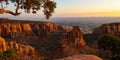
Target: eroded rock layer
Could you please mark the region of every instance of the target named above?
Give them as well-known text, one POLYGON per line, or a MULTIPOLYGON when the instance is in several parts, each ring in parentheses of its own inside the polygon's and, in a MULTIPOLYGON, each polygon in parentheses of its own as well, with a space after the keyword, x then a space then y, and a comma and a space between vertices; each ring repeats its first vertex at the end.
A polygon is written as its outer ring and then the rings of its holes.
POLYGON ((16 54, 21 56, 24 55, 33 56, 34 57, 38 55, 33 47, 20 44, 19 44, 15 42, 7 42, 2 38, 0 36, 0 52, 3 52, 9 50, 9 49, 14 50, 18 53, 16 54))
POLYGON ((120 23, 110 23, 108 24, 104 24, 94 30, 93 34, 101 36, 101 35, 105 34, 109 34, 114 35, 120 38, 120 23))
POLYGON ((70 30, 70 31, 65 33, 62 37, 62 39, 63 43, 69 46, 77 47, 81 47, 85 45, 86 45, 86 43, 84 39, 83 38, 82 33, 79 26, 73 26, 72 30, 70 30))

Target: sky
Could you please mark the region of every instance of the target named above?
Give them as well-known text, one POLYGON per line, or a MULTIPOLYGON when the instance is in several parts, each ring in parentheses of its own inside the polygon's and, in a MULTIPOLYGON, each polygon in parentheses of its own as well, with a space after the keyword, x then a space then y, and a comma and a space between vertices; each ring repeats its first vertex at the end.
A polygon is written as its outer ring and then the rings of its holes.
MULTIPOLYGON (((120 0, 52 0, 55 1, 57 4, 57 9, 56 7, 55 12, 52 17, 54 18, 55 17, 120 17, 120 0)), ((30 18, 28 17, 35 18, 44 17, 43 13, 42 11, 38 11, 40 12, 36 14, 27 14, 23 13, 19 16, 17 17, 20 18, 28 18, 26 17, 30 18)), ((10 18, 15 17, 8 14, 3 14, 1 15, 0 16, 0 17, 4 17, 6 16, 8 17, 12 17, 10 18)), ((10 6, 6 9, 8 9, 13 10, 14 8, 10 6)))
POLYGON ((55 10, 57 10, 56 13, 60 16, 67 17, 71 16, 69 17, 101 17, 108 16, 106 17, 113 16, 120 16, 120 0, 55 0, 58 4, 58 8, 55 10))

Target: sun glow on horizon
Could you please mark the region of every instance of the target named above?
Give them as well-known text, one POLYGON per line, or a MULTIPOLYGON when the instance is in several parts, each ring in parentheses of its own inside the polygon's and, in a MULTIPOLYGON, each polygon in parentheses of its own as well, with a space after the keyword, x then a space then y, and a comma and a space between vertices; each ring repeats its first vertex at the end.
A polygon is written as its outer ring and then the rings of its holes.
POLYGON ((57 16, 58 18, 58 16, 65 17, 120 17, 120 7, 119 9, 120 5, 120 0, 74 0, 76 1, 71 0, 67 1, 69 0, 61 1, 63 0, 54 0, 57 1, 58 6, 55 12, 55 15, 53 16, 57 16))
POLYGON ((60 13, 61 12, 53 14, 56 16, 54 17, 120 17, 120 11, 107 11, 103 12, 105 11, 99 12, 95 11, 97 12, 89 12, 85 11, 87 12, 82 12, 78 11, 74 12, 71 11, 71 13, 68 12, 60 13))

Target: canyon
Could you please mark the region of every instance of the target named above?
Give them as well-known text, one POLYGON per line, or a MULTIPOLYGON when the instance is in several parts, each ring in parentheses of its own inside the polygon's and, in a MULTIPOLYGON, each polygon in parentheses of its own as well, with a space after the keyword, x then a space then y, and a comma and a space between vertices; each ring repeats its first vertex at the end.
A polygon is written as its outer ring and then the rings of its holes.
POLYGON ((72 28, 61 26, 63 25, 58 25, 52 22, 33 21, 14 20, 9 19, 5 18, 1 18, 0 21, 0 32, 1 40, 3 45, 0 46, 2 47, 1 50, 0 48, 1 52, 5 51, 9 49, 15 49, 18 55, 28 55, 38 57, 43 60, 53 60, 66 57, 69 56, 83 53, 83 54, 87 52, 94 52, 94 49, 87 45, 83 37, 83 35, 81 31, 79 26, 73 26, 72 28))
MULTIPOLYGON (((15 50, 19 56, 24 55, 24 56, 33 57, 33 60, 38 60, 38 59, 43 60, 57 60, 55 59, 62 60, 66 59, 71 60, 76 60, 78 59, 85 60, 89 59, 94 60, 103 60, 100 58, 96 56, 100 56, 96 54, 100 52, 97 51, 99 50, 98 47, 97 41, 99 37, 105 34, 108 34, 113 35, 119 38, 120 38, 120 24, 119 22, 115 23, 110 23, 102 24, 102 25, 98 27, 93 30, 93 33, 87 34, 83 34, 79 26, 66 27, 61 25, 57 25, 57 24, 53 22, 33 21, 15 20, 4 18, 0 18, 1 22, 0 20, 0 44, 2 44, 0 50, 0 52, 3 52, 8 50, 11 49, 15 50), (36 57, 37 59, 35 59, 36 57)), ((103 55, 104 57, 104 54, 103 55)))

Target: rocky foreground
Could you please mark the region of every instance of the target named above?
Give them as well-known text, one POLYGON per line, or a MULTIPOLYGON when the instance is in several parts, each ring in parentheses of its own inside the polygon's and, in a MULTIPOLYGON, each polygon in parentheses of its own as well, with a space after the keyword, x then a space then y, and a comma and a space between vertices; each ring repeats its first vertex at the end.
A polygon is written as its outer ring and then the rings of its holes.
POLYGON ((73 28, 68 28, 63 26, 59 26, 52 22, 43 22, 27 21, 12 20, 6 19, 0 19, 0 36, 2 37, 0 43, 2 44, 0 50, 1 52, 6 50, 9 49, 15 49, 18 55, 25 55, 38 57, 42 60, 54 60, 56 59, 65 57, 77 54, 85 53, 94 52, 94 51, 91 47, 87 46, 85 40, 84 40, 79 26, 73 26, 73 28), (2 39, 3 38, 5 39, 2 39))
POLYGON ((88 55, 83 54, 79 55, 71 56, 66 58, 60 59, 56 59, 59 60, 102 60, 102 59, 94 55, 88 55))

